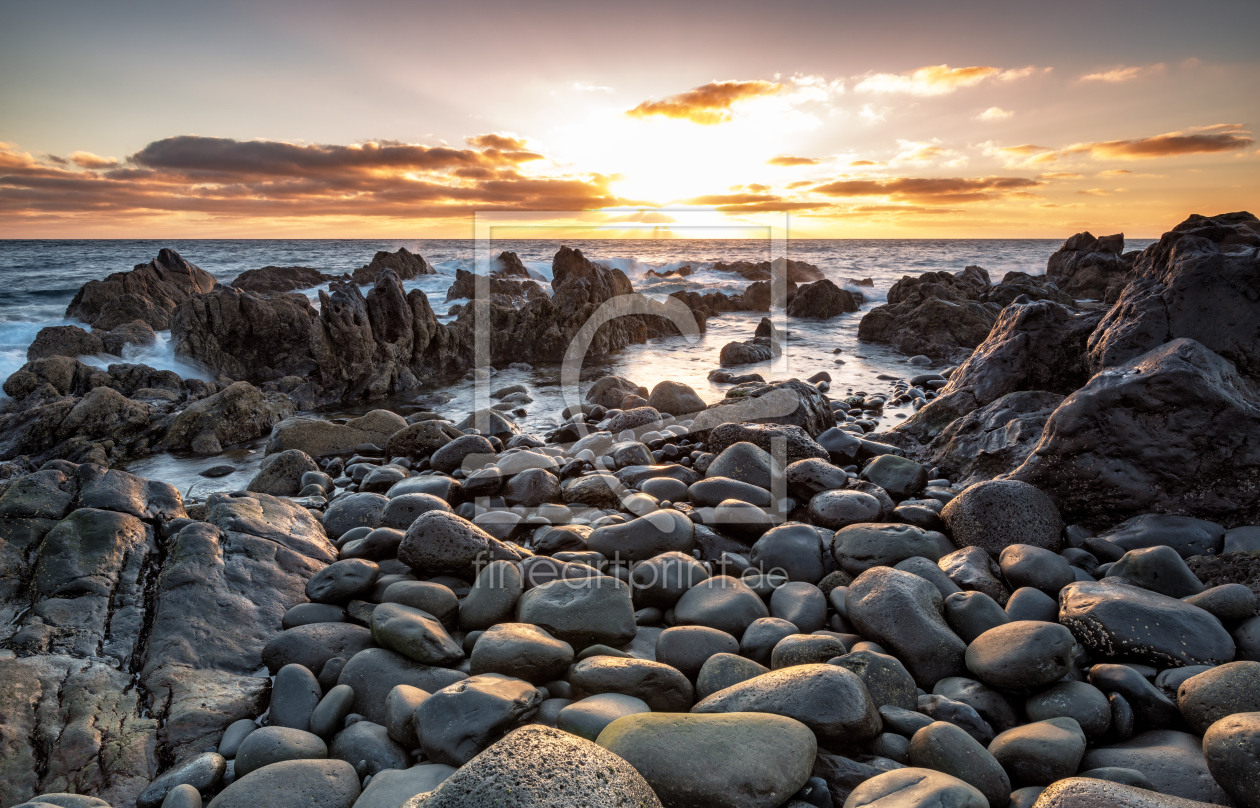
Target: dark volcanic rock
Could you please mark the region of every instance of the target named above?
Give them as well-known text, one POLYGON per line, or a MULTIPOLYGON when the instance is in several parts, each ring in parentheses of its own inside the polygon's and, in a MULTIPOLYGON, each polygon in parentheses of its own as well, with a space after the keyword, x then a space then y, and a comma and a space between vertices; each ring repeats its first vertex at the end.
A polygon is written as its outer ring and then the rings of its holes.
POLYGON ((137 265, 130 271, 111 274, 101 281, 90 281, 80 288, 67 308, 65 316, 85 321, 95 328, 106 331, 138 319, 147 323, 156 330, 165 330, 171 327, 172 315, 178 305, 196 294, 210 292, 218 286, 217 280, 211 275, 185 260, 176 251, 163 248, 155 259, 147 264, 137 265))
POLYGON ((799 288, 787 307, 786 314, 791 317, 826 319, 843 313, 859 311, 859 306, 852 293, 837 286, 831 281, 825 278, 799 288))
POLYGON ((982 303, 978 299, 990 286, 988 274, 978 267, 970 267, 953 275, 946 272, 926 273, 918 278, 905 276, 888 291, 888 303, 868 311, 859 324, 859 340, 893 344, 900 352, 946 358, 963 357, 986 339, 1002 307, 995 303, 982 303))
POLYGON ((1249 213, 1239 212, 1210 217, 1194 215, 1162 236, 1159 242, 1144 250, 1133 267, 1137 280, 1130 284, 1090 338, 1090 360, 1093 372, 1128 364, 1169 340, 1190 338, 1233 363, 1241 374, 1255 380, 1260 379, 1260 277, 1260 220, 1249 213))
POLYGON ((1260 396, 1253 384, 1240 376, 1231 364, 1191 339, 1179 339, 1163 345, 1121 367, 1096 375, 1086 386, 1065 400, 1049 419, 1038 447, 1011 476, 1040 488, 1057 500, 1065 518, 1072 522, 1114 522, 1117 516, 1151 512, 1182 514, 1210 519, 1227 527, 1260 521, 1260 396))
POLYGON ((352 275, 352 282, 357 285, 366 285, 374 283, 382 270, 387 269, 392 271, 402 280, 411 280, 426 275, 436 275, 436 269, 420 255, 412 253, 404 247, 400 247, 396 252, 378 251, 370 263, 356 269, 352 275))
POLYGON ((728 423, 750 423, 787 425, 801 427, 812 439, 835 425, 835 417, 826 399, 814 386, 796 379, 784 381, 744 385, 728 390, 725 398, 697 415, 691 427, 693 433, 707 431, 728 423))
POLYGON ((81 355, 94 355, 105 351, 104 344, 99 336, 74 325, 44 327, 38 333, 35 339, 27 349, 26 356, 29 361, 51 356, 77 357, 81 355))
POLYGON ((315 268, 294 266, 283 267, 269 266, 243 272, 230 283, 230 287, 243 291, 266 295, 277 294, 320 286, 335 280, 346 280, 345 276, 326 275, 315 268))
POLYGON ((1113 287, 1123 287, 1133 267, 1133 256, 1123 254, 1124 236, 1119 234, 1097 238, 1088 232, 1081 232, 1069 238, 1048 260, 1046 277, 1061 289, 1077 299, 1103 300, 1113 287))

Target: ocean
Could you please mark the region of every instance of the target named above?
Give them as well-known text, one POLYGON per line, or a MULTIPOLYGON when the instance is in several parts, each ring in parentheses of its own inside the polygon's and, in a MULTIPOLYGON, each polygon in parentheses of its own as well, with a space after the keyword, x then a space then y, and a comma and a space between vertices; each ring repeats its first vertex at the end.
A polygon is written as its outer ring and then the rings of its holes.
MULTIPOLYGON (((446 292, 458 269, 472 269, 475 245, 467 240, 16 240, 0 241, 0 380, 23 365, 27 348, 41 327, 72 323, 63 313, 81 284, 152 260, 166 246, 226 283, 244 271, 270 265, 312 267, 333 275, 351 271, 369 262, 376 251, 404 247, 425 257, 439 272, 403 285, 424 290, 440 319, 447 318, 446 292)), ((1041 239, 931 240, 789 240, 787 257, 815 265, 839 285, 870 277, 873 287, 853 287, 866 296, 863 312, 883 302, 890 285, 903 276, 981 265, 997 283, 1009 270, 1043 275, 1048 257, 1062 241, 1041 239)), ((755 240, 495 240, 491 252, 514 251, 544 285, 551 276, 551 258, 563 243, 579 249, 590 259, 624 270, 638 291, 661 298, 678 289, 737 293, 748 285, 741 276, 709 270, 715 262, 762 261, 769 257, 767 242, 755 240), (686 277, 656 278, 648 275, 690 265, 694 271, 686 277)), ((883 390, 888 384, 877 376, 908 374, 907 358, 888 348, 857 342, 858 312, 822 321, 791 320, 785 358, 769 366, 747 366, 769 378, 807 377, 823 369, 832 374, 832 392, 883 390)), ((583 367, 583 379, 614 372, 649 388, 664 379, 690 384, 707 402, 721 400, 725 386, 711 384, 707 378, 724 343, 750 339, 761 314, 729 313, 710 319, 707 332, 694 345, 681 337, 654 340, 607 357, 591 358, 583 367)), ((204 490, 239 488, 261 457, 255 446, 232 452, 241 472, 214 482, 194 475, 214 460, 160 456, 128 465, 135 472, 204 490)), ((534 399, 521 423, 526 429, 547 429, 563 406, 558 367, 539 366, 532 371, 500 369, 495 383, 525 383, 534 399)), ((417 394, 450 400, 435 408, 458 420, 472 409, 472 382, 456 379, 432 383, 403 399, 385 403, 403 413, 417 394)), ((161 333, 157 345, 123 358, 193 377, 212 378, 205 371, 177 358, 168 333, 161 333)), ((82 357, 85 362, 105 366, 118 357, 82 357)), ((322 414, 328 417, 358 413, 374 405, 322 414)), ((1142 249, 1151 241, 1133 239, 1124 249, 1142 249)))

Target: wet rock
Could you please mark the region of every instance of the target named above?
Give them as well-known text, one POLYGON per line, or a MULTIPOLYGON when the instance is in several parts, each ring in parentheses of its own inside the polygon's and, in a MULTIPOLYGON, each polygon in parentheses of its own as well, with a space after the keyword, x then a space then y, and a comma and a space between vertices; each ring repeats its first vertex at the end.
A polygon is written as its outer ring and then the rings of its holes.
MULTIPOLYGON (((726 397, 696 416, 691 428, 693 434, 712 430, 724 424, 772 424, 801 427, 812 439, 835 425, 835 417, 825 397, 814 386, 796 379, 739 386, 728 391, 726 397)), ((789 455, 786 461, 791 462, 800 458, 789 455)))
POLYGON ((1254 806, 1260 798, 1260 742, 1260 712, 1242 712, 1225 717, 1211 725, 1203 737, 1203 751, 1207 765, 1213 777, 1234 800, 1239 805, 1254 806))
POLYGON ((884 567, 875 567, 863 573, 849 587, 846 600, 849 619, 862 635, 889 649, 903 662, 918 684, 926 689, 942 678, 959 675, 965 671, 963 659, 966 646, 949 628, 940 614, 943 600, 935 585, 913 574, 884 567))
POLYGON ((1260 662, 1238 661, 1217 666, 1184 681, 1177 690, 1177 705, 1182 715, 1195 733, 1205 733, 1214 723, 1228 716, 1238 713, 1260 713, 1260 662))
POLYGON ((851 575, 859 575, 874 567, 891 567, 907 558, 923 557, 936 562, 940 556, 939 545, 931 532, 909 525, 856 524, 838 530, 833 541, 833 553, 839 566, 851 575))
POLYGON ((689 714, 675 715, 639 714, 616 719, 599 736, 599 744, 627 761, 644 776, 665 805, 770 807, 780 805, 808 781, 817 745, 813 733, 799 721, 777 715, 755 714, 705 715, 689 714), (696 766, 685 769, 676 764, 683 759, 695 762, 696 766))
POLYGON ((1004 805, 1009 798, 1011 788, 1008 776, 996 759, 979 743, 964 731, 953 724, 937 721, 915 733, 907 750, 911 766, 942 772, 974 786, 984 794, 990 805, 1004 805))
POLYGON ((100 330, 108 330, 140 318, 158 331, 171 328, 171 316, 179 304, 198 293, 209 292, 219 284, 214 277, 184 259, 176 251, 163 248, 155 259, 147 264, 137 265, 131 271, 114 273, 99 281, 89 281, 80 288, 66 310, 66 318, 81 320, 100 330))
POLYGON ((247 270, 236 277, 230 284, 235 289, 263 294, 280 294, 285 292, 321 286, 333 280, 342 280, 338 276, 327 275, 314 268, 295 266, 287 267, 267 266, 259 269, 247 270))
POLYGON ((1235 448, 1260 440, 1260 411, 1250 385, 1228 362, 1192 339, 1176 339, 1094 378, 1059 407, 1051 417, 1036 451, 1010 476, 1037 486, 1060 501, 1065 519, 1096 523, 1129 514, 1164 512, 1207 518, 1227 527, 1260 519, 1252 492, 1260 479, 1260 467, 1238 462, 1235 448), (1111 484, 1095 485, 1084 482, 1099 479, 1103 468, 1111 484))
POLYGON ((478 638, 473 648, 470 661, 472 674, 495 673, 513 676, 537 684, 563 678, 574 657, 573 649, 536 626, 522 623, 500 623, 489 628, 478 638))
POLYGON ((721 575, 703 580, 686 591, 674 606, 675 618, 679 625, 700 625, 721 630, 739 638, 753 621, 769 616, 769 611, 759 595, 740 580, 728 576, 721 575))
POLYGON ((576 580, 557 580, 532 588, 521 596, 517 609, 517 621, 538 626, 556 638, 580 650, 597 643, 617 647, 634 639, 636 629, 629 587, 615 578, 602 576, 576 580))
POLYGON ((37 334, 34 340, 27 349, 26 356, 28 361, 51 356, 77 357, 84 355, 93 355, 105 352, 104 344, 99 336, 73 325, 43 327, 37 334))
POLYGON ((980 547, 995 556, 1011 544, 1026 544, 1057 552, 1061 547, 1062 519, 1053 501, 1044 493, 1033 486, 1014 480, 1000 480, 974 484, 951 500, 940 513, 949 529, 954 543, 960 547, 980 547))
POLYGON ((444 667, 455 664, 464 657, 463 650, 446 632, 440 623, 426 612, 397 603, 380 603, 373 611, 371 617, 371 628, 374 640, 379 644, 423 664, 444 667))
POLYGON ((278 394, 266 394, 247 382, 238 381, 218 392, 194 402, 180 412, 163 420, 159 426, 165 433, 155 447, 159 450, 177 450, 190 449, 201 455, 218 454, 225 447, 256 439, 266 434, 293 413, 293 405, 285 396, 278 394))
POLYGON ((433 470, 448 474, 461 467, 466 459, 473 458, 474 467, 479 467, 486 460, 492 459, 495 452, 488 439, 481 435, 463 435, 445 444, 434 452, 430 459, 433 470))
POLYGON ((683 416, 702 411, 707 406, 694 389, 684 384, 670 381, 662 381, 655 386, 648 398, 648 405, 662 413, 666 413, 677 416, 683 416))
POLYGON ((569 733, 532 724, 511 733, 455 772, 422 802, 425 808, 460 808, 496 805, 505 808, 541 808, 545 806, 607 806, 611 808, 660 808, 660 802, 646 781, 628 762, 597 745, 569 733))
POLYGON ((392 434, 384 446, 386 454, 392 457, 412 455, 422 456, 430 455, 449 443, 464 436, 450 422, 441 420, 426 420, 405 427, 392 434))
POLYGON ((415 570, 431 574, 448 574, 468 580, 474 577, 477 564, 486 564, 495 560, 517 561, 521 557, 516 551, 472 523, 452 513, 433 510, 420 515, 408 528, 398 551, 398 559, 415 570))
POLYGON ((259 472, 248 485, 247 490, 278 496, 296 496, 302 488, 303 475, 309 472, 319 472, 319 467, 309 455, 299 450, 288 450, 265 457, 259 472))
POLYGON ((881 721, 875 705, 862 682, 854 673, 844 668, 823 664, 810 664, 777 670, 729 687, 706 698, 692 708, 693 713, 707 714, 720 713, 764 712, 796 719, 810 728, 825 746, 843 748, 876 737, 881 731, 881 721))
POLYGON ((325 759, 328 755, 327 746, 320 738, 309 732, 289 728, 268 726, 260 728, 251 734, 242 742, 234 761, 234 773, 239 780, 253 771, 284 761, 325 759))
POLYGON ((636 562, 645 561, 662 553, 677 552, 689 553, 695 549, 695 524, 680 512, 670 509, 652 512, 622 524, 596 528, 586 540, 587 547, 609 558, 619 557, 625 561, 636 562))
POLYGON ((537 689, 523 681, 495 675, 479 675, 435 691, 415 712, 422 747, 430 760, 447 765, 462 766, 507 733, 528 721, 538 709, 541 698, 537 689))
POLYGON ((409 768, 412 760, 406 749, 390 738, 385 727, 369 721, 358 721, 338 733, 333 741, 329 751, 329 757, 349 763, 365 775, 374 775, 383 770, 399 770, 409 768))
POLYGON ((579 694, 620 693, 642 699, 654 712, 686 712, 694 702, 694 690, 690 681, 678 670, 669 665, 651 660, 597 655, 580 661, 570 670, 569 680, 579 694))
POLYGON ((352 687, 354 694, 354 711, 374 723, 384 725, 387 720, 386 702, 388 695, 397 685, 404 684, 432 693, 466 678, 466 674, 456 670, 428 666, 384 648, 370 648, 356 654, 347 661, 338 678, 338 684, 352 687))
POLYGON ((1193 664, 1219 664, 1233 659, 1235 650, 1233 640, 1216 619, 1206 612, 1182 601, 1129 585, 1074 583, 1064 588, 1060 595, 1060 623, 1069 628, 1080 642, 1094 652, 1107 656, 1124 655, 1163 667, 1193 664))
POLYGON ((209 803, 216 808, 255 808, 263 804, 278 806, 307 806, 311 808, 351 808, 360 793, 359 778, 350 764, 340 760, 290 760, 270 765, 256 772, 253 777, 240 777, 209 803))
POLYGON ((1008 730, 998 735, 987 749, 1010 776, 1011 784, 1017 788, 1028 786, 1045 786, 1057 780, 1073 775, 1079 767, 1086 748, 1086 737, 1074 719, 1064 717, 1035 722, 1008 730))
POLYGON ((825 278, 800 287, 788 305, 786 312, 788 317, 827 319, 843 313, 855 312, 859 310, 859 306, 852 293, 839 287, 833 282, 825 278))
POLYGON ((1078 299, 1103 300, 1112 287, 1123 287, 1133 269, 1133 256, 1123 254, 1124 236, 1120 234, 1098 238, 1086 231, 1072 235, 1048 260, 1046 277, 1064 291, 1078 299))
POLYGON ((1200 739, 1196 736, 1174 730, 1154 730, 1138 735, 1127 741, 1103 747, 1097 747, 1087 751, 1080 766, 1084 770, 1105 767, 1117 767, 1134 769, 1146 776, 1156 792, 1180 798, 1216 804, 1227 804, 1227 795, 1210 772, 1200 739))
POLYGON ((966 652, 966 665, 984 683, 1001 689, 1018 690, 1043 687, 1063 677, 1072 667, 1072 655, 1075 639, 1068 629, 1056 623, 1043 623, 1032 621, 1017 621, 990 629, 970 644, 966 652))
POLYGON ((939 806, 943 808, 989 808, 990 803, 979 789, 949 774, 929 769, 910 767, 904 767, 878 774, 866 780, 852 790, 844 805, 856 808, 899 808, 913 806, 939 806))
POLYGON ((267 454, 273 454, 290 449, 299 449, 314 457, 352 453, 359 444, 372 443, 381 446, 386 445, 390 437, 409 426, 401 416, 385 410, 373 410, 358 418, 351 419, 344 424, 336 424, 329 421, 298 417, 289 418, 275 425, 267 445, 267 454))
POLYGON ((732 499, 763 508, 770 507, 772 499, 771 491, 757 485, 721 476, 714 475, 688 486, 688 498, 692 504, 701 507, 715 507, 727 500, 732 499))

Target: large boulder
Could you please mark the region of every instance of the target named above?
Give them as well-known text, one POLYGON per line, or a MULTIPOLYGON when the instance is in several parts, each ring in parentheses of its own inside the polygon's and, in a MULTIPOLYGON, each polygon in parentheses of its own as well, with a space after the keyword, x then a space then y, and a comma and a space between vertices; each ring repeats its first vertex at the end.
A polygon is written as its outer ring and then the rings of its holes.
POLYGON ((1138 279, 1129 285, 1089 340, 1090 362, 1094 371, 1121 366, 1171 340, 1190 338, 1233 363, 1241 374, 1260 381, 1260 223, 1251 213, 1239 212, 1210 217, 1193 215, 1142 252, 1133 268, 1138 279))
POLYGON ((1048 259, 1046 276, 1062 290, 1077 299, 1103 300, 1108 297, 1108 291, 1124 285, 1133 266, 1133 254, 1123 255, 1124 235, 1119 234, 1097 238, 1087 231, 1073 235, 1048 259))
POLYGON ((373 410, 358 418, 352 419, 342 424, 315 418, 295 417, 287 418, 274 426, 267 444, 266 451, 268 455, 293 449, 301 450, 313 457, 351 453, 359 444, 370 443, 384 447, 393 435, 400 432, 409 426, 402 417, 387 410, 373 410))
POLYGON ((106 350, 100 337, 74 325, 44 327, 38 333, 35 339, 27 349, 26 356, 29 361, 50 356, 60 356, 73 357, 98 354, 106 350))
POLYGON ((888 291, 888 302, 866 313, 859 324, 858 337, 863 341, 892 344, 902 353, 919 354, 953 360, 964 358, 987 338, 1002 307, 996 303, 983 303, 978 299, 991 288, 987 272, 978 267, 970 267, 958 273, 939 272, 922 274, 919 278, 904 276, 888 291))
POLYGON ((227 446, 255 439, 266 434, 278 423, 293 415, 294 406, 285 396, 278 394, 266 394, 247 382, 236 382, 219 392, 195 402, 177 414, 170 416, 159 425, 165 433, 156 447, 161 450, 191 449, 199 454, 212 455, 220 452, 227 446))
POLYGON ((851 292, 840 288, 833 282, 825 278, 799 288, 787 307, 786 313, 790 317, 825 319, 844 313, 859 311, 859 305, 851 292))
POLYGON ((706 432, 726 423, 751 423, 787 425, 800 427, 813 439, 836 424, 835 417, 825 397, 816 387, 796 379, 783 381, 740 385, 727 391, 726 397, 697 415, 691 427, 693 433, 706 432))
POLYGON ((156 330, 170 329, 173 314, 178 305, 198 293, 210 292, 219 284, 213 276, 184 259, 174 250, 163 248, 155 259, 147 264, 136 265, 131 271, 110 274, 102 281, 90 281, 81 287, 66 309, 65 316, 87 322, 95 328, 106 331, 137 319, 143 320, 156 330))
POLYGON ((271 265, 243 272, 230 283, 230 287, 243 291, 266 295, 277 294, 320 286, 335 280, 344 280, 345 276, 334 276, 325 274, 314 268, 297 266, 281 267, 271 265))
POLYGON ((1114 523, 1118 517, 1153 512, 1198 516, 1229 527, 1260 521, 1260 395, 1252 383, 1240 376, 1232 364, 1194 340, 1177 338, 1124 365, 1101 373, 1063 402, 1047 421, 1040 444, 1011 477, 1034 485, 1056 499, 1067 522, 1114 523))
POLYGON ((358 285, 367 285, 375 282, 380 271, 384 269, 392 270, 401 280, 412 280, 425 275, 437 275, 436 269, 420 255, 412 253, 404 247, 400 247, 396 252, 380 251, 376 252, 371 262, 355 270, 352 276, 353 282, 358 285))

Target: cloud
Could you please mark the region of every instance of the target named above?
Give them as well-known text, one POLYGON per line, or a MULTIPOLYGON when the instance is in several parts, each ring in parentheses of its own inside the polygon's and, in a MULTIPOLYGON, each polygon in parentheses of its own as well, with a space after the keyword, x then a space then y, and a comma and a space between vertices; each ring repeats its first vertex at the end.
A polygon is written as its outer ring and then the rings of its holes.
POLYGON ((1098 172, 1096 176, 1101 177, 1109 177, 1130 175, 1134 172, 1124 169, 1111 169, 1098 172))
POLYGON ((920 96, 933 96, 951 93, 962 88, 974 86, 987 80, 1010 81, 1032 75, 1037 69, 1032 67, 1010 70, 987 66, 979 66, 952 68, 947 65, 925 66, 907 73, 895 74, 885 73, 867 74, 854 88, 857 92, 880 93, 902 93, 920 96))
POLYGON ((901 151, 888 162, 893 165, 911 163, 923 164, 939 160, 950 166, 957 167, 966 164, 967 158, 950 149, 941 146, 939 140, 927 141, 909 141, 898 139, 898 145, 901 151))
POLYGON ((82 168, 89 169, 104 169, 117 167, 120 163, 116 158, 102 157, 90 152, 84 151, 76 151, 70 154, 70 161, 82 168))
POLYGON ((1147 66, 1118 66, 1105 71, 1098 72, 1082 75, 1078 80, 1082 82, 1094 82, 1117 83, 1128 81, 1145 76, 1163 72, 1167 68, 1163 62, 1147 66))
POLYGON ((760 80, 747 81, 714 81, 680 94, 669 96, 659 101, 646 101, 625 113, 631 117, 641 118, 656 116, 687 120, 702 125, 713 125, 727 122, 732 119, 730 110, 733 104, 750 99, 775 95, 785 88, 784 84, 760 80))
POLYGON ((251 221, 332 217, 373 217, 414 220, 466 217, 478 210, 583 210, 654 203, 621 198, 609 189, 615 177, 596 174, 521 172, 521 165, 545 160, 542 155, 518 150, 519 140, 497 135, 469 139, 490 146, 480 151, 387 142, 352 145, 302 145, 273 141, 250 141, 184 136, 152 142, 117 168, 98 172, 75 171, 49 160, 41 161, 12 144, 0 144, 0 214, 11 221, 74 216, 109 217, 112 221, 145 220, 176 214, 251 221))
POLYGON ((973 178, 925 178, 907 177, 861 180, 841 180, 814 187, 814 192, 837 197, 883 197, 927 204, 949 204, 996 199, 1043 185, 1043 181, 1016 177, 994 177, 973 178))
POLYGON ((490 133, 471 136, 465 139, 470 146, 483 149, 496 149, 506 151, 523 151, 528 149, 525 140, 512 133, 490 133))
POLYGON ((862 213, 910 213, 941 214, 960 213, 965 211, 953 209, 917 206, 913 205, 857 205, 849 208, 849 212, 862 213))
POLYGON ((684 204, 704 206, 712 206, 780 201, 781 197, 774 195, 762 193, 736 193, 734 194, 715 194, 701 196, 685 200, 684 204))
POLYGON ((613 88, 607 86, 595 85, 590 83, 578 81, 572 84, 572 89, 579 92, 613 92, 613 88))
POLYGON ((788 189, 796 189, 813 185, 815 181, 809 180, 803 180, 801 181, 797 181, 790 183, 785 186, 788 189))
POLYGON ((866 160, 857 160, 849 162, 849 166, 854 167, 879 167, 886 166, 887 163, 878 161, 866 160))
POLYGON ((1077 191, 1078 194, 1096 196, 1107 196, 1110 194, 1106 190, 1098 188, 1093 188, 1091 189, 1086 189, 1077 191))
POLYGON ((816 158, 801 157, 795 156, 779 155, 768 160, 766 164, 777 166, 791 167, 794 166, 807 166, 818 165, 821 161, 816 158))
POLYGON ((1250 133, 1239 124, 1219 124, 1142 138, 1075 144, 1064 149, 1067 154, 1086 154, 1095 158, 1142 159, 1225 152, 1248 148, 1255 143, 1250 133))
POLYGON ((1037 178, 1045 180, 1074 180, 1083 178, 1082 174, 1070 172, 1051 172, 1039 174, 1037 178))
POLYGON ((891 107, 882 107, 877 109, 870 103, 864 105, 858 115, 867 123, 873 123, 886 121, 888 114, 891 110, 891 107))
POLYGON ((1014 112, 1002 109, 995 106, 987 109, 976 116, 977 120, 991 121, 1009 119, 1014 115, 1014 112))

